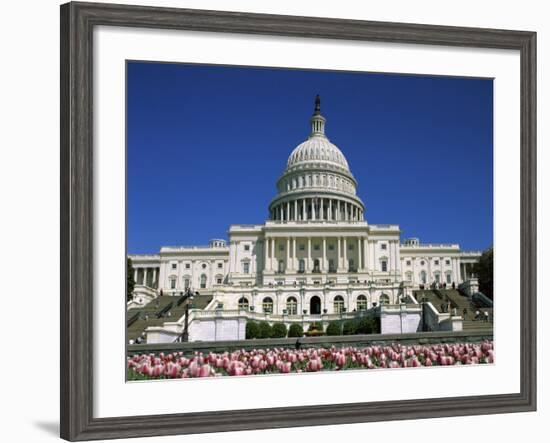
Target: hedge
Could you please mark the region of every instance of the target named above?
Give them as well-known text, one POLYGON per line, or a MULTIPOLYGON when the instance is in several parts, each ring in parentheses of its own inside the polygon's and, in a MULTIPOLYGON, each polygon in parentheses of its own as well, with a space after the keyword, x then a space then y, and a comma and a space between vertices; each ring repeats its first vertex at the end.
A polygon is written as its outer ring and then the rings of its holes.
POLYGON ((268 322, 264 321, 263 321, 259 323, 259 330, 257 338, 261 339, 270 338, 272 337, 272 328, 268 322))
POLYGON ((299 324, 294 323, 290 325, 288 332, 288 336, 289 338, 294 337, 302 337, 304 333, 302 326, 299 324))
POLYGON ((259 327, 257 322, 251 321, 246 322, 245 335, 246 339, 253 339, 258 338, 259 331, 259 327))
POLYGON ((326 331, 326 335, 329 336, 337 336, 342 334, 342 327, 340 322, 335 321, 331 321, 328 325, 326 331))
POLYGON ((286 338, 287 334, 287 328, 285 324, 283 323, 274 323, 272 327, 272 332, 271 337, 274 338, 286 338))

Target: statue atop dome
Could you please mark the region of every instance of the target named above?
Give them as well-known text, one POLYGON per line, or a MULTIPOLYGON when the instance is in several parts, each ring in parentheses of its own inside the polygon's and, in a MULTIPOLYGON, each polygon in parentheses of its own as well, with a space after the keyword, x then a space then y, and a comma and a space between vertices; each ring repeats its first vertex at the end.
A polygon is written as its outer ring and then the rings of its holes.
POLYGON ((320 115, 320 103, 321 103, 319 94, 317 94, 315 100, 315 104, 314 115, 320 115))

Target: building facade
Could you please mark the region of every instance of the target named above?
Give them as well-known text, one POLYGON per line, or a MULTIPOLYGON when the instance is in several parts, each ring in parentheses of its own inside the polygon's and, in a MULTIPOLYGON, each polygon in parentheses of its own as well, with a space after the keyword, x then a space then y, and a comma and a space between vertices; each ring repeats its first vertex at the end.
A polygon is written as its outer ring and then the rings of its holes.
POLYGON ((381 304, 397 304, 415 288, 459 285, 471 276, 474 264, 482 253, 462 251, 458 244, 423 244, 414 238, 401 241, 399 225, 389 224, 369 224, 365 218, 365 205, 356 193, 357 183, 343 154, 325 135, 326 120, 321 114, 319 97, 317 97, 309 137, 291 152, 285 169, 276 182, 277 193, 268 206, 269 219, 262 225, 230 225, 227 240, 214 239, 206 246, 162 247, 156 255, 130 255, 135 271, 136 288, 134 306, 145 302, 157 295, 179 295, 188 289, 213 295, 215 308, 225 310, 245 310, 268 315, 334 314, 369 309, 381 304))

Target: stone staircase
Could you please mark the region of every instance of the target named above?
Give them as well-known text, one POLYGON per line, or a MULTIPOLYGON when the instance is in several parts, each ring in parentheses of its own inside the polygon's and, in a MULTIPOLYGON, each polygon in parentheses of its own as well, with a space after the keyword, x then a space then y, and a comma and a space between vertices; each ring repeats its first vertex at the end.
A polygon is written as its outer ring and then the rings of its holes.
POLYGON ((441 304, 446 304, 451 303, 451 311, 456 308, 457 315, 464 317, 463 326, 463 330, 472 331, 488 331, 492 330, 493 326, 492 320, 493 316, 493 307, 483 307, 475 306, 467 296, 463 295, 456 289, 435 289, 431 290, 422 290, 414 291, 414 295, 418 302, 421 302, 423 299, 429 302, 441 313, 441 304), (484 312, 487 312, 491 321, 485 321, 484 312), (481 315, 476 319, 476 311, 481 315))
MULTIPOLYGON (((185 302, 178 306, 175 305, 179 297, 169 296, 159 296, 144 307, 140 308, 134 308, 127 311, 126 318, 127 322, 137 314, 139 314, 139 318, 133 322, 130 326, 127 326, 127 340, 134 340, 142 334, 148 326, 161 326, 166 322, 174 322, 179 320, 185 313, 185 302), (173 302, 173 307, 169 309, 171 314, 170 317, 165 316, 157 319, 157 315, 168 307, 173 302)), ((201 295, 193 297, 193 308, 200 309, 204 309, 212 299, 212 295, 201 295)))

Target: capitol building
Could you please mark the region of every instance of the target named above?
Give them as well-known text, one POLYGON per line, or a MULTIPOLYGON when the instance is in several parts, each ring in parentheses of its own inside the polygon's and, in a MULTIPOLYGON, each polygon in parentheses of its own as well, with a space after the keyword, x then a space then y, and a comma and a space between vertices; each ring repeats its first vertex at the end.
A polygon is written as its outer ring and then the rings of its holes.
POLYGON ((369 224, 364 216, 368 214, 365 204, 356 192, 358 184, 343 153, 326 135, 326 120, 321 113, 320 99, 317 95, 308 138, 291 151, 285 168, 276 182, 276 194, 268 205, 268 219, 262 224, 237 224, 229 226, 228 239, 213 239, 205 246, 163 246, 155 255, 130 255, 134 269, 135 291, 133 300, 128 303, 129 308, 144 305, 160 295, 180 297, 189 287, 195 293, 211 295, 212 301, 202 311, 231 312, 245 317, 282 318, 291 321, 293 316, 327 316, 360 311, 382 306, 396 306, 412 295, 413 291, 420 288, 456 287, 471 283, 473 266, 480 258, 481 252, 462 250, 458 244, 425 244, 414 238, 402 240, 399 224, 369 224))

